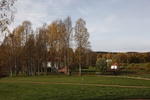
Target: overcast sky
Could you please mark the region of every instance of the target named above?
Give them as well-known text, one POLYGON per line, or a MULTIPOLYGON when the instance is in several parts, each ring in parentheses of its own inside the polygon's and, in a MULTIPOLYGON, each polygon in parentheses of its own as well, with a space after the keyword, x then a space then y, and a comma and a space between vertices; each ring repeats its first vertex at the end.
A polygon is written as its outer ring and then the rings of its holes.
POLYGON ((10 27, 11 29, 19 25, 25 20, 29 20, 32 24, 34 29, 37 27, 42 26, 44 22, 45 23, 49 24, 53 21, 57 19, 63 19, 67 17, 68 15, 70 16, 72 20, 73 26, 75 26, 75 22, 80 18, 82 17, 86 22, 86 26, 90 34, 90 40, 93 52, 94 51, 114 51, 121 52, 132 51, 145 52, 150 51, 150 0, 18 0, 15 5, 16 5, 17 11, 14 22, 10 27))

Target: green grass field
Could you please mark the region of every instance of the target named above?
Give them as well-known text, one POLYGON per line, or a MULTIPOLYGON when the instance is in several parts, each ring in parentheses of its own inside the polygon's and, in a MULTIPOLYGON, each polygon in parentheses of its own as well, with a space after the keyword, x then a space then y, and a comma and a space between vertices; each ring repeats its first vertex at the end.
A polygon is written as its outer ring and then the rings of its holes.
POLYGON ((88 99, 95 100, 103 100, 130 99, 150 99, 150 80, 140 79, 129 78, 114 76, 66 76, 58 75, 54 76, 51 75, 47 76, 38 76, 34 77, 26 76, 8 77, 0 79, 0 100, 90 100, 88 99))

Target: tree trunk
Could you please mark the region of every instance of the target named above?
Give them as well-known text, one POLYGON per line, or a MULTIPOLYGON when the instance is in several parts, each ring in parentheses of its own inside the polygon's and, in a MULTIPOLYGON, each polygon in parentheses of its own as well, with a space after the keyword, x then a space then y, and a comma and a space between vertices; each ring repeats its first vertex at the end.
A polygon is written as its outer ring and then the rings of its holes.
POLYGON ((81 46, 79 49, 79 75, 80 77, 82 73, 81 70, 81 46))
POLYGON ((12 78, 13 74, 13 69, 11 63, 11 58, 11 56, 9 60, 10 60, 9 62, 10 66, 10 75, 12 78))
POLYGON ((38 60, 38 67, 37 65, 38 69, 37 67, 38 73, 39 76, 40 74, 39 63, 39 58, 38 60))
MULTIPOLYGON (((15 54, 15 76, 17 76, 17 54, 15 54)), ((16 51, 15 50, 15 52, 16 52, 16 51)))

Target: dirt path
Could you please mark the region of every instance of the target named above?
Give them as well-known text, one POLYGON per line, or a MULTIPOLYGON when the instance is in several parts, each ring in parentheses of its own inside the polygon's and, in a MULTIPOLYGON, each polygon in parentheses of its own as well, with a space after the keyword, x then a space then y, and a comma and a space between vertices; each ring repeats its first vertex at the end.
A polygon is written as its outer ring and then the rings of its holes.
POLYGON ((137 77, 125 76, 104 76, 106 75, 102 76, 103 77, 119 77, 124 78, 137 79, 146 80, 150 80, 150 78, 147 78, 137 77))
POLYGON ((52 84, 65 85, 77 85, 90 86, 102 86, 106 87, 107 86, 112 87, 116 87, 129 88, 150 88, 150 86, 132 86, 118 85, 112 85, 98 84, 94 84, 80 83, 71 83, 67 82, 65 83, 51 82, 31 82, 17 81, 0 81, 0 83, 7 83, 5 82, 10 83, 10 82, 15 83, 23 83, 36 84, 52 84))
POLYGON ((113 87, 117 87, 130 88, 150 88, 150 87, 144 86, 131 86, 117 85, 111 85, 97 84, 88 84, 74 83, 51 83, 54 84, 60 84, 73 85, 78 85, 91 86, 106 86, 113 87))

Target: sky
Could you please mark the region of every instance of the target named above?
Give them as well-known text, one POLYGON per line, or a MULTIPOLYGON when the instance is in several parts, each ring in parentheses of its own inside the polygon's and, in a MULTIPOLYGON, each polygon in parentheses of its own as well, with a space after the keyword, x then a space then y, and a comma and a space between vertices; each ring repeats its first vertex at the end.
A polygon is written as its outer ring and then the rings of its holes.
POLYGON ((21 25, 23 21, 27 20, 31 21, 34 30, 38 27, 42 26, 44 23, 51 24, 52 21, 54 21, 58 19, 64 19, 68 16, 70 16, 72 20, 72 26, 74 27, 76 22, 79 18, 83 18, 86 22, 86 26, 90 35, 89 41, 91 42, 91 49, 94 51, 120 52, 127 52, 131 51, 142 52, 149 52, 150 50, 150 0, 18 0, 15 4, 17 11, 14 22, 11 24, 10 28, 11 30, 19 25, 21 25))

